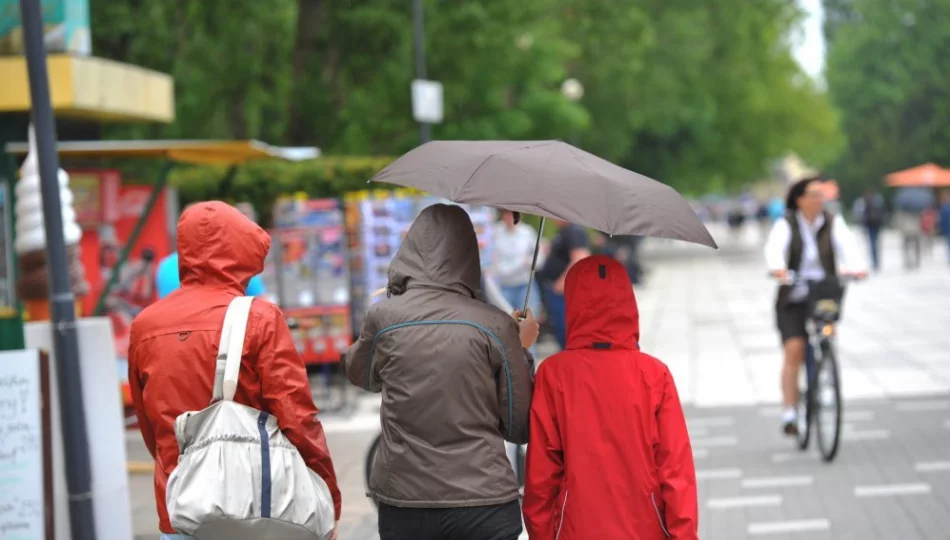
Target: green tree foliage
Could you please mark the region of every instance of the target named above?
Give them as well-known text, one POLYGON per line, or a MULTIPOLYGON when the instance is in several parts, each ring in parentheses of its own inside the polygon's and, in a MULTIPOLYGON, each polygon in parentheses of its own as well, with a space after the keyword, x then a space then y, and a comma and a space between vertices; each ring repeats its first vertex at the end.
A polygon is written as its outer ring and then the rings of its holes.
POLYGON ((793 151, 814 163, 825 164, 834 158, 841 145, 836 116, 823 95, 792 59, 790 40, 801 14, 793 3, 782 0, 761 0, 742 4, 741 9, 728 0, 711 0, 702 4, 688 0, 653 0, 628 4, 624 28, 615 10, 597 9, 598 3, 575 2, 598 15, 593 23, 580 26, 578 43, 589 43, 588 36, 599 34, 605 44, 634 39, 638 46, 630 45, 623 57, 638 59, 635 65, 614 58, 612 71, 594 60, 603 54, 585 47, 591 61, 585 64, 583 79, 593 85, 592 123, 598 132, 590 134, 593 149, 633 169, 693 192, 738 186, 762 176, 768 159, 793 151), (614 129, 606 134, 600 127, 612 121, 614 129), (623 142, 611 147, 604 139, 623 142))
MULTIPOLYGON (((758 0, 737 6, 733 0, 609 0, 424 0, 428 75, 445 84, 445 121, 433 129, 436 139, 576 139, 586 150, 689 191, 734 187, 764 176, 768 161, 792 151, 821 166, 834 158, 840 145, 836 117, 823 94, 792 60, 789 43, 800 14, 789 0, 758 0), (572 104, 559 91, 566 77, 577 77, 586 89, 582 101, 572 104)), ((169 127, 115 127, 108 136, 259 138, 278 144, 317 144, 328 154, 399 155, 418 143, 418 129, 411 116, 410 83, 413 77, 411 2, 404 0, 263 0, 256 2, 93 0, 92 5, 94 48, 98 55, 165 71, 176 77, 177 121, 169 127)))
POLYGON ((827 43, 832 43, 837 35, 837 30, 843 25, 858 21, 856 20, 857 13, 854 8, 855 0, 822 0, 822 4, 824 12, 823 33, 827 43))
POLYGON ((844 129, 848 138, 847 150, 833 170, 853 194, 864 186, 879 185, 885 174, 931 161, 950 166, 950 76, 944 67, 945 59, 950 52, 950 28, 945 23, 950 15, 950 0, 853 0, 851 22, 840 25, 829 53, 827 78, 830 92, 841 111, 844 129))
POLYGON ((296 3, 292 0, 271 0, 252 2, 190 0, 166 0, 155 2, 136 0, 93 0, 90 4, 94 51, 96 55, 166 72, 175 78, 176 122, 169 126, 138 126, 114 128, 109 134, 116 137, 221 138, 248 138, 279 139, 285 130, 290 86, 289 71, 293 33, 288 31, 296 19, 296 3))

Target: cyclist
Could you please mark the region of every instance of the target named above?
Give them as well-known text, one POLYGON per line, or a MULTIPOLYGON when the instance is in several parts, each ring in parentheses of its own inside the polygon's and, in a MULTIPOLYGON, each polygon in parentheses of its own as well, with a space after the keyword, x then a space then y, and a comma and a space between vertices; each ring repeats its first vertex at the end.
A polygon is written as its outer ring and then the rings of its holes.
POLYGON ((852 274, 859 278, 866 276, 866 264, 852 234, 843 218, 825 211, 823 194, 819 177, 808 177, 792 185, 787 194, 785 218, 776 221, 770 233, 764 249, 766 263, 772 276, 783 282, 788 280, 790 270, 805 281, 794 286, 784 284, 779 286, 776 304, 776 324, 783 344, 784 358, 781 380, 782 384, 783 408, 782 418, 784 434, 793 436, 797 434, 798 373, 806 355, 807 336, 806 323, 808 316, 807 308, 808 282, 819 282, 828 278, 833 279, 839 274, 852 274))

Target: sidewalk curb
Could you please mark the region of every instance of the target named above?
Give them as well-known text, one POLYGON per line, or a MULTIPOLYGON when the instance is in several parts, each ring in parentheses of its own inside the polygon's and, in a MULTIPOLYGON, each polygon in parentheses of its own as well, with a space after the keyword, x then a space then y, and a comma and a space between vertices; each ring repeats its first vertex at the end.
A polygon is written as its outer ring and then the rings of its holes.
POLYGON ((127 461, 127 473, 134 475, 145 475, 154 473, 155 467, 154 462, 132 461, 127 461))

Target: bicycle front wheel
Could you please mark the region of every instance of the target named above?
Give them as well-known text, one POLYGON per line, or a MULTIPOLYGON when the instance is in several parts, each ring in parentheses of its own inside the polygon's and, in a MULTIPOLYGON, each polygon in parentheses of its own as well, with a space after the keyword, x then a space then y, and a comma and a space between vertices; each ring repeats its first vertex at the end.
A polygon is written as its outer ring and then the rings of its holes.
POLYGON ((814 401, 813 397, 814 391, 814 384, 809 375, 812 370, 801 369, 800 373, 799 392, 799 397, 797 405, 796 426, 796 444, 799 449, 803 451, 807 449, 810 441, 811 429, 813 423, 814 401))
POLYGON ((843 408, 838 367, 835 352, 831 342, 822 343, 820 358, 817 365, 815 401, 816 416, 817 440, 820 452, 824 461, 829 462, 835 458, 839 448, 843 408))

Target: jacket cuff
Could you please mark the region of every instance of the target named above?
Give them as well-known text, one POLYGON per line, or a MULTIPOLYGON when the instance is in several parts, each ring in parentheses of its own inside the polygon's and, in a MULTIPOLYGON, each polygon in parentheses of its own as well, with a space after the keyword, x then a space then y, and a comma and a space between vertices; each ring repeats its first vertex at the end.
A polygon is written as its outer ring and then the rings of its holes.
POLYGON ((527 349, 523 349, 526 364, 528 365, 532 384, 534 383, 535 373, 535 358, 531 352, 527 349))

